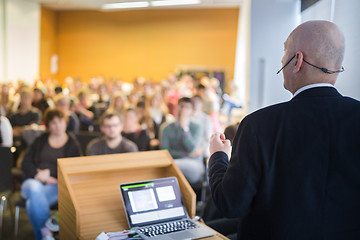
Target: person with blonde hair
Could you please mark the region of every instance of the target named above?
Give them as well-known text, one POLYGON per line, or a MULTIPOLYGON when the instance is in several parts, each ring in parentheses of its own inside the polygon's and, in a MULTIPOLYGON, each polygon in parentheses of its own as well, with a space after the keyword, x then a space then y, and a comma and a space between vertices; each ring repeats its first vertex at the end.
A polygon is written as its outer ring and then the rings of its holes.
POLYGON ((72 101, 75 101, 71 99, 70 98, 70 97, 60 93, 54 97, 55 106, 58 108, 59 108, 65 113, 68 118, 67 131, 70 131, 76 133, 79 131, 80 125, 80 121, 77 115, 71 109, 72 101))
POLYGON ((109 108, 105 111, 108 112, 116 112, 122 115, 124 114, 127 103, 126 104, 126 99, 123 93, 119 91, 113 95, 113 96, 110 102, 109 108))

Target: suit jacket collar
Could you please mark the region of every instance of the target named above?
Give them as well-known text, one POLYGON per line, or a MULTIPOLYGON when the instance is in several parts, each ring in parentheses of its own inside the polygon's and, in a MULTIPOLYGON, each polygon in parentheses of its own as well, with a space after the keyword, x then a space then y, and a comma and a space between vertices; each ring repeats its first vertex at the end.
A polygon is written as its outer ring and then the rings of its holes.
POLYGON ((342 95, 338 92, 336 88, 332 87, 314 87, 316 88, 311 88, 303 91, 290 100, 292 101, 305 98, 324 97, 341 97, 342 95))

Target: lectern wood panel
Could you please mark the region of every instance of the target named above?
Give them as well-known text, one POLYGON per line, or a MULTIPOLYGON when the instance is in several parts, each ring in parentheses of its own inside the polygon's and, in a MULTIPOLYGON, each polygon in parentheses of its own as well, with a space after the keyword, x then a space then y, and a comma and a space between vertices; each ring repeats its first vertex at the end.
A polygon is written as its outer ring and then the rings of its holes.
POLYGON ((68 240, 75 239, 95 239, 100 232, 120 231, 128 228, 120 193, 119 184, 129 182, 140 181, 165 177, 174 176, 178 179, 184 202, 191 217, 195 216, 196 195, 179 169, 178 169, 170 155, 167 151, 151 151, 147 152, 128 153, 96 156, 58 159, 59 185, 59 199, 60 239, 68 240))

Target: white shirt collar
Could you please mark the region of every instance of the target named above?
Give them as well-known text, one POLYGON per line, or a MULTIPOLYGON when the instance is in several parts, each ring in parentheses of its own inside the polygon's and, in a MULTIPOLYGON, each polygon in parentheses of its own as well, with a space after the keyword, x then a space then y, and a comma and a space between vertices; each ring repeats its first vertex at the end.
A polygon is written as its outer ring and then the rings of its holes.
POLYGON ((328 83, 315 83, 317 84, 313 84, 307 85, 299 89, 294 93, 293 97, 294 97, 300 93, 308 89, 318 87, 331 87, 335 88, 334 87, 332 84, 328 83))

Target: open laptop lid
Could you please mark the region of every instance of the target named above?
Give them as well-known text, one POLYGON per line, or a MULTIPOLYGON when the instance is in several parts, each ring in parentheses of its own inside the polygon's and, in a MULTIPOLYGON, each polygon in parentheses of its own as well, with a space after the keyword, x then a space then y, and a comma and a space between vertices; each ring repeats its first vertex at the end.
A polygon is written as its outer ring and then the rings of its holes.
POLYGON ((120 188, 127 220, 130 228, 144 226, 188 217, 186 209, 182 201, 181 194, 177 179, 173 176, 168 178, 163 178, 138 182, 128 183, 120 185, 120 188))

